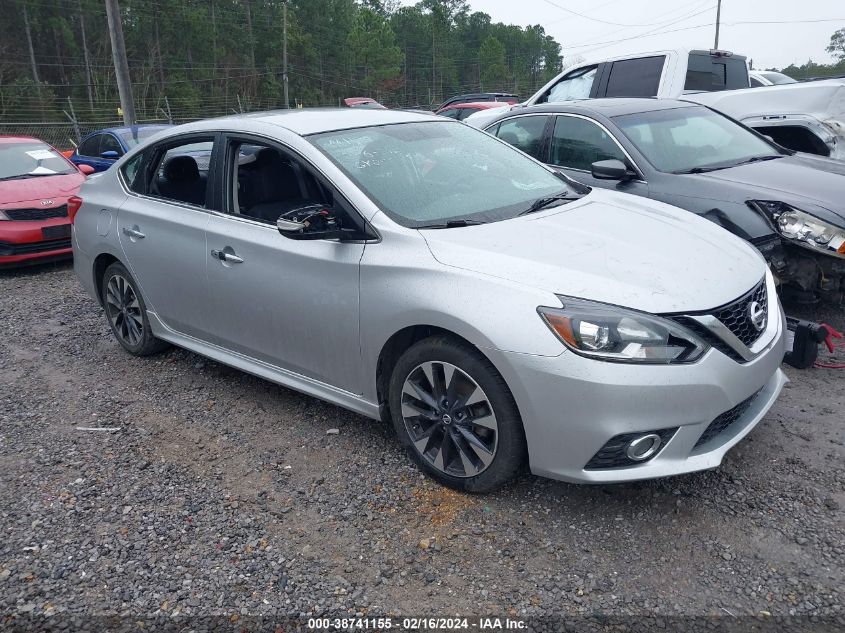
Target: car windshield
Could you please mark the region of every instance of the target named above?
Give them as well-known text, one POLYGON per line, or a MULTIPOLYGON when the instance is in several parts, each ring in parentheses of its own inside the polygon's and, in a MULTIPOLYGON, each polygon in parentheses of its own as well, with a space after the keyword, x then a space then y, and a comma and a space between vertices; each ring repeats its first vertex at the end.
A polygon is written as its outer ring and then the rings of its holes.
POLYGON ((0 144, 0 180, 7 180, 67 174, 75 173, 76 169, 62 156, 55 149, 44 143, 34 141, 8 144, 0 144))
POLYGON ((149 126, 133 128, 120 132, 120 136, 127 148, 132 148, 142 143, 155 134, 167 128, 168 126, 161 125, 163 126, 149 126))
POLYGON ((780 153, 770 144, 746 128, 713 111, 701 106, 695 106, 644 112, 613 117, 613 121, 654 167, 660 171, 676 173, 687 173, 725 168, 752 161, 781 157, 780 153))
POLYGON ((409 227, 497 221, 514 217, 539 199, 567 192, 576 197, 576 186, 570 184, 508 145, 470 127, 445 121, 439 122, 414 122, 323 133, 310 136, 309 140, 334 162, 386 213, 399 224, 409 227))

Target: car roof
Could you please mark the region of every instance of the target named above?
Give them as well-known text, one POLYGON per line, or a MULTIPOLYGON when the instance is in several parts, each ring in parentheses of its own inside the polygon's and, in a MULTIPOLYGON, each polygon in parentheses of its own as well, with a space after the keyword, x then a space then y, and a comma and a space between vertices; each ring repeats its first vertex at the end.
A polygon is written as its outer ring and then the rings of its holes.
POLYGON ((498 101, 485 101, 481 102, 465 102, 453 103, 441 108, 441 110, 466 108, 475 109, 485 109, 498 108, 506 106, 506 103, 498 101))
POLYGON ((173 127, 168 124, 164 123, 152 123, 148 124, 138 124, 131 126, 122 126, 99 129, 91 132, 85 136, 104 133, 113 133, 119 135, 125 133, 131 133, 133 130, 149 128, 158 128, 163 129, 173 127))
POLYGON ((699 106, 699 104, 670 99, 642 98, 616 98, 588 99, 555 103, 546 103, 508 111, 510 115, 535 112, 562 113, 585 113, 589 112, 610 118, 616 116, 646 112, 699 106))
POLYGON ((201 131, 219 129, 238 130, 238 122, 258 122, 282 127, 302 136, 324 132, 400 123, 433 121, 450 123, 449 119, 429 113, 412 112, 405 110, 350 108, 296 108, 298 109, 281 110, 241 114, 189 123, 172 129, 182 131, 201 131))

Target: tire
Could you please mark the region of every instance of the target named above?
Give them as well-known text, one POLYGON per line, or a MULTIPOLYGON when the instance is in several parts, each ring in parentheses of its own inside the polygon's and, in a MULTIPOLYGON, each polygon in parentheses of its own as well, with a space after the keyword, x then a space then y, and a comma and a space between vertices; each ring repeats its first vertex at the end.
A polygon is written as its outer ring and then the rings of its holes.
POLYGON ((129 353, 136 356, 147 356, 158 353, 168 348, 170 344, 153 336, 146 312, 146 306, 137 284, 127 269, 121 263, 115 262, 105 269, 102 282, 102 298, 107 321, 118 343, 129 353))
POLYGON ((451 337, 438 335, 417 342, 401 355, 392 372, 388 394, 392 422, 401 443, 418 466, 438 482, 462 491, 482 493, 496 490, 515 477, 526 463, 527 451, 521 419, 514 399, 504 380, 492 364, 475 348, 451 337))

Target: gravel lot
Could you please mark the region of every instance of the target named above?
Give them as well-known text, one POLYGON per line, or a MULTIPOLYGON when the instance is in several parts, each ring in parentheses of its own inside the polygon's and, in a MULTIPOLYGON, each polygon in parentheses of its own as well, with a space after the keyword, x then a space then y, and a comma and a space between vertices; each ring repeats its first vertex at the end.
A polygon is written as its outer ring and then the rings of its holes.
MULTIPOLYGON (((792 381, 767 419, 715 471, 631 485, 579 487, 526 475, 502 492, 485 497, 456 494, 420 476, 383 425, 178 349, 147 359, 130 358, 114 341, 100 309, 79 287, 69 264, 0 273, 0 517, 0 614, 277 615, 357 614, 567 616, 583 614, 819 616, 832 627, 845 625, 845 475, 843 422, 845 371, 787 369, 792 381), (118 432, 83 431, 76 427, 120 427, 118 432)), ((842 314, 825 316, 842 327, 842 314)))

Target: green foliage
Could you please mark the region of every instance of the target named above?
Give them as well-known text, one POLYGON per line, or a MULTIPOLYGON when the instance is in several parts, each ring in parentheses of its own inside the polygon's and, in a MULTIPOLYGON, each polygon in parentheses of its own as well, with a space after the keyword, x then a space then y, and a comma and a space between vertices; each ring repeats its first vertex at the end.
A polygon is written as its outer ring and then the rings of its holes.
POLYGON ((479 57, 481 84, 482 89, 490 91, 505 91, 507 79, 506 51, 505 46, 497 39, 490 34, 482 43, 479 49, 479 57))
MULTIPOLYGON (((486 13, 471 12, 467 0, 422 0, 408 7, 397 0, 288 0, 288 83, 291 105, 336 105, 346 96, 372 96, 391 106, 435 106, 451 95, 483 89, 532 93, 561 67, 560 45, 539 26, 521 27, 493 22, 486 13)), ((119 0, 137 113, 140 119, 163 118, 168 108, 177 119, 226 114, 238 110, 283 107, 283 0, 119 0)), ((118 102, 105 9, 103 0, 0 0, 11 7, 0 22, 0 112, 5 120, 62 120, 70 98, 80 120, 116 121, 118 102), (26 9, 40 84, 34 82, 22 10, 26 9)))
POLYGON ((841 28, 832 34, 829 45, 826 47, 826 51, 830 53, 841 61, 845 59, 845 28, 841 28))

